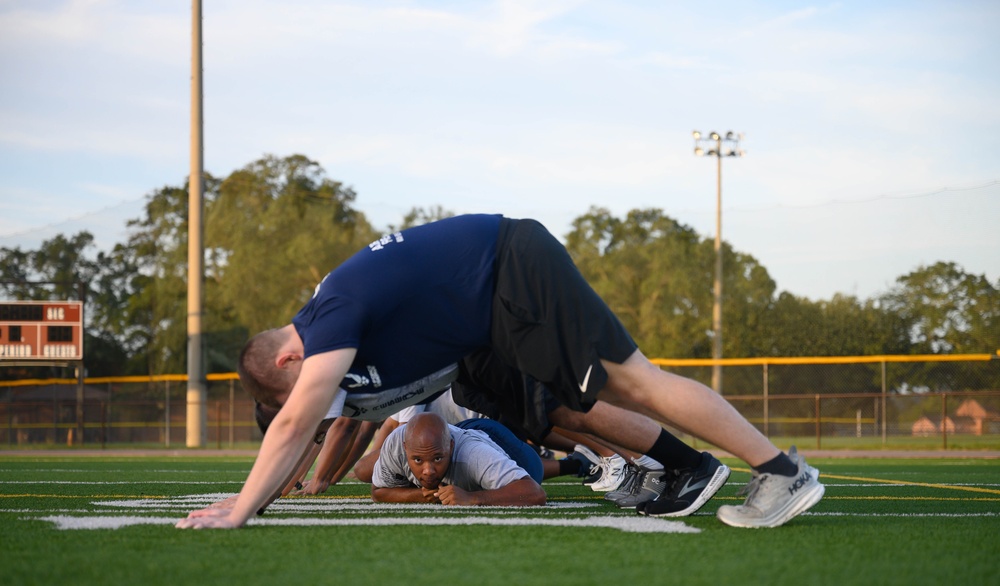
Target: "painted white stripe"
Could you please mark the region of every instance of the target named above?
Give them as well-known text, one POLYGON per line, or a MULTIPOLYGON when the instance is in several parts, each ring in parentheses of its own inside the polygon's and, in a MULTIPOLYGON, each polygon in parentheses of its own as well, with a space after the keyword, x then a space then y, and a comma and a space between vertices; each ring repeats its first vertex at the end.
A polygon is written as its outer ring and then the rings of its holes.
MULTIPOLYGON (((831 488, 848 487, 873 488, 894 487, 909 487, 922 486, 909 483, 892 484, 874 483, 837 483, 836 481, 824 480, 824 485, 827 489, 831 488)), ((924 488, 957 487, 957 486, 966 487, 988 488, 1000 486, 1000 484, 994 483, 949 483, 945 484, 937 484, 924 488)))
MULTIPOLYGON (((353 511, 375 512, 398 511, 431 511, 466 512, 470 511, 491 512, 516 512, 520 514, 539 513, 598 507, 600 503, 580 502, 553 502, 536 507, 466 506, 451 506, 446 508, 436 504, 375 503, 366 498, 348 499, 335 499, 297 498, 277 501, 267 508, 268 513, 289 513, 318 512, 323 513, 353 511)), ((95 501, 94 506, 133 510, 154 511, 189 510, 196 507, 204 507, 232 495, 199 495, 195 497, 180 497, 169 499, 138 499, 95 501)))
MULTIPOLYGON (((47 485, 131 485, 142 484, 144 481, 72 481, 50 480, 22 480, 14 481, 2 480, 0 484, 15 485, 36 485, 40 484, 47 485)), ((154 480, 148 480, 144 482, 166 485, 228 485, 232 484, 241 485, 245 482, 241 480, 196 481, 154 480)))
MULTIPOLYGON (((238 477, 231 480, 201 481, 163 480, 152 478, 142 480, 120 481, 87 481, 57 480, 0 480, 0 485, 52 484, 69 485, 126 485, 148 483, 183 485, 201 485, 242 484, 245 480, 247 472, 238 471, 167 470, 146 470, 142 472, 169 473, 195 473, 232 474, 238 477)), ((828 489, 842 487, 859 488, 914 487, 909 483, 842 483, 827 478, 823 483, 828 489)), ((61 473, 66 472, 99 473, 106 476, 126 472, 133 475, 134 471, 116 470, 54 470, 31 470, 31 472, 44 472, 61 473)), ((951 486, 993 488, 1000 487, 1000 483, 982 483, 969 482, 965 483, 947 483, 940 486, 951 486)), ((355 480, 339 481, 338 486, 369 485, 355 480)), ((545 485, 554 484, 577 484, 574 482, 567 482, 547 480, 545 485)))
POLYGON ((837 512, 804 512, 800 516, 822 516, 845 517, 886 517, 909 518, 969 518, 992 517, 1000 516, 1000 513, 994 512, 966 513, 865 513, 861 514, 857 513, 837 512))
MULTIPOLYGON (((389 517, 370 519, 276 518, 272 519, 260 518, 250 520, 247 525, 262 526, 398 526, 404 525, 435 526, 481 525, 498 526, 543 526, 589 528, 605 528, 634 533, 700 533, 700 529, 692 527, 678 521, 668 521, 656 518, 635 516, 631 517, 591 517, 579 519, 539 519, 480 517, 389 517)), ((59 530, 88 529, 114 529, 137 525, 175 525, 179 519, 170 517, 115 516, 81 517, 59 515, 42 517, 41 520, 53 523, 59 530)))
MULTIPOLYGON (((6 472, 37 473, 96 473, 105 474, 124 473, 133 474, 138 471, 135 470, 96 468, 86 469, 44 469, 34 468, 21 470, 9 468, 0 468, 0 469, 6 472)), ((249 470, 238 470, 228 469, 224 470, 208 469, 193 470, 183 469, 148 469, 142 468, 141 473, 158 473, 171 474, 180 473, 203 474, 232 474, 241 475, 244 477, 248 474, 249 470)))
MULTIPOLYGON (((801 516, 852 517, 857 518, 891 517, 906 518, 989 518, 1000 517, 1000 512, 987 512, 974 513, 859 513, 837 512, 804 512, 801 516)), ((102 514, 92 517, 86 517, 81 515, 92 512, 78 509, 48 509, 42 510, 26 508, 0 509, 0 513, 37 515, 43 513, 58 513, 75 514, 77 519, 96 518, 103 518, 102 514)), ((563 515, 566 511, 547 511, 540 514, 536 513, 532 517, 550 515, 563 515)), ((691 516, 704 517, 714 517, 715 513, 705 512, 698 512, 691 516)), ((523 514, 523 511, 511 510, 492 514, 501 514, 514 515, 523 514)), ((143 512, 172 513, 176 511, 166 509, 161 511, 145 511, 143 512)), ((612 513, 608 516, 620 516, 631 517, 631 513, 625 514, 612 513)), ((438 513, 447 512, 447 509, 438 508, 438 513)), ((38 520, 35 516, 22 520, 38 520)), ((169 517, 175 522, 179 518, 175 517, 169 517)), ((456 513, 467 513, 467 511, 456 511, 456 513)))

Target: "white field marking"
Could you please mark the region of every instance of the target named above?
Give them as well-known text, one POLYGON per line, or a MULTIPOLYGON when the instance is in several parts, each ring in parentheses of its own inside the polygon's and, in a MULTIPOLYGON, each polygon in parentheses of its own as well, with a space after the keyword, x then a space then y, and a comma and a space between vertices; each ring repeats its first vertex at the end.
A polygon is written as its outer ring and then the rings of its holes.
MULTIPOLYGON (((803 517, 854 517, 858 518, 879 517, 915 518, 969 518, 1000 517, 1000 512, 988 511, 977 513, 849 513, 832 511, 824 512, 816 512, 808 511, 799 515, 803 517)), ((43 511, 36 509, 0 509, 0 513, 23 514, 54 513, 64 513, 75 515, 71 518, 82 521, 88 519, 153 519, 149 524, 157 524, 166 523, 168 518, 175 523, 181 518, 177 517, 132 517, 128 516, 114 517, 97 514, 92 517, 81 516, 83 514, 93 512, 77 509, 47 509, 43 511)), ((52 519, 45 517, 23 517, 22 521, 51 521, 52 519)), ((714 517, 716 513, 702 512, 696 512, 691 517, 714 517)), ((277 518, 255 519, 255 523, 262 521, 277 521, 277 518)), ((375 521, 371 519, 355 519, 356 524, 361 524, 365 521, 375 521)), ((506 513, 512 515, 523 514, 524 511, 512 511, 506 513)), ((145 512, 169 513, 173 511, 165 510, 163 511, 142 511, 145 512)), ((141 524, 133 521, 120 526, 141 524)), ((413 517, 415 524, 424 517, 413 517)), ((562 512, 550 511, 546 514, 563 514, 562 512)), ((283 518, 282 524, 295 519, 283 518)), ((447 512, 447 509, 438 508, 438 513, 447 512)), ((613 514, 607 518, 619 518, 623 515, 615 516, 613 514)), ((77 527, 82 530, 88 527, 77 527)), ((469 511, 454 511, 457 513, 469 511)), ((92 527, 97 530, 102 527, 92 527)))
MULTIPOLYGON (((199 481, 163 480, 152 479, 133 481, 82 481, 60 480, 0 480, 0 485, 26 485, 37 484, 60 485, 131 485, 147 482, 168 485, 214 485, 241 484, 246 480, 242 478, 237 480, 199 481)), ((827 488, 836 488, 843 487, 856 488, 913 487, 911 483, 848 483, 830 482, 829 480, 824 483, 827 488)), ((941 486, 957 486, 991 488, 1000 487, 1000 483, 949 483, 941 486)), ((339 485, 360 485, 365 483, 353 481, 337 483, 339 485)), ((79 471, 83 472, 95 472, 93 471, 79 471)), ((161 471, 165 472, 175 472, 173 471, 161 471)))
MULTIPOLYGON (((880 483, 876 484, 862 483, 840 483, 824 481, 824 486, 827 488, 851 487, 872 488, 895 487, 912 487, 916 485, 909 483, 888 483, 884 484, 880 483)), ((1000 483, 949 483, 941 486, 955 486, 978 487, 999 487, 1000 483)))
MULTIPOLYGON (((36 472, 47 473, 89 473, 112 474, 124 473, 133 474, 138 471, 134 470, 94 468, 90 469, 38 469, 34 468, 28 469, 9 469, 0 467, 0 469, 11 472, 32 473, 36 472)), ((148 469, 142 468, 141 473, 164 473, 168 474, 181 473, 186 473, 203 474, 207 473, 216 474, 239 474, 245 477, 249 473, 249 468, 246 470, 212 470, 208 469, 198 470, 190 470, 178 469, 174 470, 166 469, 148 469)))
MULTIPOLYGON (((296 498, 276 501, 266 509, 270 513, 295 513, 312 512, 323 513, 356 511, 365 512, 409 511, 465 512, 473 511, 509 513, 516 510, 519 514, 532 513, 540 513, 597 507, 598 503, 580 502, 555 502, 535 507, 467 506, 456 506, 444 508, 440 505, 430 504, 373 503, 370 498, 345 498, 341 499, 315 498, 296 498)), ((97 507, 107 507, 146 512, 181 510, 188 510, 194 507, 203 507, 233 495, 220 493, 211 495, 192 495, 167 499, 129 499, 98 501, 91 503, 97 507)))
POLYGON ((200 485, 243 484, 243 480, 198 481, 153 480, 139 481, 70 481, 48 480, 21 480, 17 481, 0 481, 0 484, 17 485, 42 484, 47 485, 133 485, 147 483, 152 483, 166 485, 200 485))
MULTIPOLYGON (((590 528, 605 528, 634 533, 701 533, 700 529, 692 527, 678 521, 669 521, 651 517, 591 517, 579 519, 536 519, 484 517, 392 517, 357 519, 289 518, 272 519, 258 518, 249 520, 247 525, 258 526, 397 526, 404 525, 467 526, 478 525, 501 526, 536 526, 590 528)), ((42 517, 38 520, 52 522, 59 530, 86 529, 114 529, 136 525, 173 525, 178 522, 178 518, 164 517, 117 516, 80 517, 60 515, 42 517)))
POLYGON ((996 517, 1000 516, 1000 513, 996 512, 964 513, 863 513, 859 514, 855 513, 837 512, 804 512, 799 516, 824 516, 847 517, 887 517, 910 518, 967 518, 996 517))
POLYGON ((35 509, 0 509, 0 514, 7 513, 32 513, 36 514, 43 513, 77 513, 86 512, 79 509, 47 509, 43 510, 35 509))

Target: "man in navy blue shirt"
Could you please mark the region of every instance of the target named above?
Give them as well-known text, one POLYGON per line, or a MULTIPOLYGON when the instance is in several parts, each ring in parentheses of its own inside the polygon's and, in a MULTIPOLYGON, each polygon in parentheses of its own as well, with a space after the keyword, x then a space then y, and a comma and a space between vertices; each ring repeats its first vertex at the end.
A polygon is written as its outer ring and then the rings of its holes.
MULTIPOLYGON (((502 363, 544 384, 557 399, 568 420, 586 428, 600 398, 651 414, 741 458, 755 470, 747 501, 741 506, 721 506, 718 517, 733 526, 764 527, 779 526, 818 502, 824 493, 817 474, 794 450, 785 455, 738 413, 725 399, 699 382, 662 371, 641 353, 618 319, 582 277, 563 246, 537 222, 490 215, 470 215, 446 219, 385 236, 360 251, 328 275, 290 325, 258 334, 242 352, 239 365, 242 384, 260 403, 280 408, 235 507, 226 515, 212 510, 194 511, 179 527, 240 527, 275 490, 329 408, 342 386, 346 395, 344 415, 359 419, 378 418, 393 410, 427 399, 458 377, 457 363, 469 355, 487 349, 502 363)), ((680 443, 652 420, 638 417, 617 431, 617 444, 656 459, 680 443)), ((691 463, 692 473, 672 491, 675 496, 725 482, 729 470, 710 457, 691 463)), ((673 503, 658 498, 644 507, 648 515, 676 515, 673 503)))

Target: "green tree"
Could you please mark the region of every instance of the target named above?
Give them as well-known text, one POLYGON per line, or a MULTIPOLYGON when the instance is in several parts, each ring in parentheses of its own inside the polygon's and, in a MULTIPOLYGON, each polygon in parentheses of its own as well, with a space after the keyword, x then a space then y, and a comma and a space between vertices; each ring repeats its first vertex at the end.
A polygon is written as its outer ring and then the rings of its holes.
MULTIPOLYGON (((90 375, 118 374, 117 368, 127 353, 116 338, 107 334, 104 328, 103 311, 109 306, 102 302, 99 289, 95 287, 109 267, 103 252, 93 256, 94 238, 88 231, 82 231, 70 237, 60 234, 43 242, 37 250, 28 250, 0 248, 0 278, 4 297, 20 300, 83 300, 85 304, 84 348, 86 357, 85 366, 90 375)), ((6 369, 2 376, 15 377, 73 376, 74 372, 63 367, 41 366, 21 366, 14 369, 6 369)))
MULTIPOLYGON (((657 209, 631 210, 623 220, 613 217, 608 210, 596 207, 574 221, 572 231, 566 236, 566 246, 586 279, 619 317, 646 354, 652 357, 709 357, 711 353, 712 286, 714 278, 714 247, 711 241, 701 239, 693 229, 678 222, 657 209)), ((724 314, 724 331, 740 332, 724 339, 724 355, 743 355, 759 311, 766 310, 776 285, 752 256, 736 253, 727 244, 724 248, 724 288, 727 292, 724 314)))
POLYGON ((100 271, 100 264, 90 257, 89 252, 95 248, 93 235, 85 230, 69 238, 61 234, 43 242, 37 250, 24 251, 19 248, 0 248, 0 281, 5 282, 1 286, 5 295, 20 300, 43 300, 80 299, 81 285, 87 286, 100 271))
MULTIPOLYGON (((186 357, 187 228, 188 194, 186 187, 165 186, 149 194, 142 216, 127 222, 129 236, 126 243, 114 251, 113 256, 120 264, 121 272, 110 276, 109 281, 126 285, 127 301, 111 324, 115 334, 124 338, 133 352, 133 361, 144 366, 144 371, 151 374, 167 372, 184 372, 186 357)), ((204 194, 207 203, 213 200, 217 190, 217 181, 207 176, 204 194)))
POLYGON ((228 321, 254 332, 287 324, 327 273, 378 236, 362 214, 353 209, 354 191, 328 178, 320 165, 300 154, 280 159, 269 155, 233 173, 221 183, 217 199, 209 207, 207 215, 206 245, 209 255, 206 290, 213 308, 227 317, 228 321))
POLYGON ((953 262, 939 262, 929 266, 923 266, 912 272, 897 279, 895 287, 880 300, 885 306, 910 324, 910 335, 915 351, 919 353, 992 353, 1000 349, 1000 283, 994 285, 983 275, 970 274, 953 262))

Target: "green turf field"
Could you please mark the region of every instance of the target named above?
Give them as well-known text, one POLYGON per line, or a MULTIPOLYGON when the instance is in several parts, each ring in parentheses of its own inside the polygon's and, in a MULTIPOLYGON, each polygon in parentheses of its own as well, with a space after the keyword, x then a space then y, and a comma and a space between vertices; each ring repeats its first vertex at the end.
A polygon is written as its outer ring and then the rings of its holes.
POLYGON ((738 462, 726 461, 735 470, 728 484, 699 514, 679 520, 648 519, 619 509, 570 479, 545 482, 550 504, 528 509, 484 509, 372 504, 365 485, 354 483, 334 487, 321 498, 283 498, 247 528, 236 531, 179 531, 171 525, 188 511, 239 490, 252 461, 246 458, 60 458, 36 454, 0 458, 0 584, 76 585, 81 584, 347 584, 596 584, 612 586, 642 586, 656 584, 1000 584, 1000 461, 968 459, 915 460, 853 459, 810 459, 827 487, 826 496, 813 510, 778 529, 753 530, 725 527, 713 515, 719 505, 741 501, 735 494, 750 476, 738 462))

